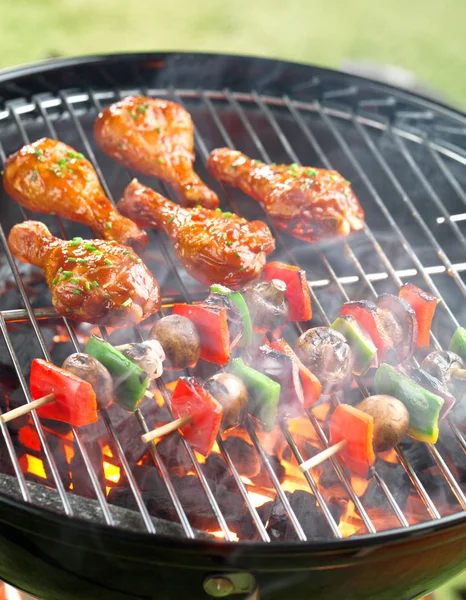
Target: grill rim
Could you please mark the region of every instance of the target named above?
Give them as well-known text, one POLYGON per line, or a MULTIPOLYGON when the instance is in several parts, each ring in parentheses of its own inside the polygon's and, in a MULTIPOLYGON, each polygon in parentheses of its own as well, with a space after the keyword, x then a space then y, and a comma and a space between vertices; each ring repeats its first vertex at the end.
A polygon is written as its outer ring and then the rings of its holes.
MULTIPOLYGON (((286 560, 298 555, 301 559, 310 553, 315 559, 320 553, 326 564, 332 555, 339 554, 347 555, 353 551, 363 550, 365 554, 382 548, 386 551, 389 545, 409 541, 426 541, 429 537, 458 530, 464 525, 464 529, 459 537, 466 538, 466 512, 446 516, 436 521, 429 521, 403 528, 326 541, 282 541, 267 543, 261 540, 241 540, 234 542, 217 539, 211 541, 198 538, 185 538, 157 533, 139 532, 83 519, 75 516, 70 517, 44 508, 22 502, 0 493, 0 504, 17 511, 20 519, 24 514, 34 520, 39 519, 44 526, 49 524, 58 528, 71 531, 79 537, 99 535, 111 542, 115 541, 169 549, 182 549, 193 553, 201 551, 206 558, 212 554, 224 557, 235 554, 235 561, 255 557, 259 562, 262 557, 286 553, 286 560), (256 553, 259 546, 262 554, 256 553), (241 549, 240 553, 235 553, 235 549, 241 549)), ((20 526, 1 515, 0 522, 10 525, 20 526)), ((35 533, 43 537, 48 537, 40 529, 34 529, 35 533)), ((399 557, 398 549, 393 556, 384 554, 386 559, 399 557)), ((282 569, 290 571, 288 562, 282 569)), ((444 545, 452 542, 449 538, 444 540, 444 545)), ((424 546, 423 551, 428 550, 429 546, 424 546)), ((432 546, 442 545, 440 541, 432 546)), ((358 559, 357 553, 354 557, 356 563, 358 559)), ((413 548, 413 554, 419 551, 413 548)), ((244 568, 252 569, 246 564, 244 568)), ((21 529, 29 529, 21 525, 21 529)), ((94 547, 93 551, 98 552, 94 547)))
MULTIPOLYGON (((307 69, 310 75, 319 76, 330 75, 339 78, 343 85, 351 83, 370 86, 379 93, 388 93, 400 99, 421 104, 423 108, 441 112, 447 117, 466 123, 466 115, 459 110, 442 103, 430 100, 420 94, 408 92, 393 86, 339 71, 296 62, 243 55, 235 55, 218 53, 161 52, 99 54, 87 56, 58 59, 30 64, 0 71, 0 85, 17 82, 24 78, 50 74, 63 70, 89 66, 106 67, 123 62, 131 65, 143 61, 159 61, 170 58, 206 60, 210 58, 231 60, 235 65, 248 64, 252 61, 258 61, 265 68, 277 67, 307 69)), ((329 553, 347 552, 352 550, 373 548, 413 537, 425 539, 431 535, 461 527, 466 521, 466 510, 434 520, 428 520, 408 527, 373 533, 365 533, 359 536, 325 541, 300 541, 267 543, 261 540, 240 540, 234 543, 223 540, 213 540, 193 539, 157 534, 157 546, 186 548, 187 541, 191 550, 207 550, 225 556, 237 547, 242 549, 242 558, 248 555, 249 547, 256 555, 258 544, 264 549, 263 556, 287 551, 287 555, 313 553, 329 553)), ((143 543, 153 539, 154 533, 131 531, 103 523, 91 522, 74 516, 70 518, 66 515, 46 509, 0 494, 0 503, 32 518, 45 520, 60 527, 69 527, 89 534, 110 535, 110 538, 121 538, 122 532, 126 540, 136 543, 143 543)), ((57 94, 64 88, 57 88, 57 94)), ((460 536, 466 537, 466 531, 460 536)), ((255 90, 260 92, 260 86, 255 90)))
POLYGON ((404 90, 400 88, 368 78, 337 70, 302 62, 291 61, 275 58, 262 57, 245 54, 213 53, 209 52, 190 52, 162 51, 148 52, 108 53, 99 54, 81 55, 71 57, 47 59, 0 70, 0 85, 27 77, 45 74, 69 68, 117 64, 121 61, 130 63, 148 60, 159 61, 165 58, 176 57, 199 59, 221 58, 249 64, 253 61, 262 62, 270 67, 282 65, 288 67, 307 68, 315 75, 333 75, 340 78, 373 86, 377 90, 381 92, 388 92, 408 101, 416 100, 427 108, 445 112, 447 117, 461 119, 466 125, 466 113, 446 103, 434 101, 419 93, 404 90))

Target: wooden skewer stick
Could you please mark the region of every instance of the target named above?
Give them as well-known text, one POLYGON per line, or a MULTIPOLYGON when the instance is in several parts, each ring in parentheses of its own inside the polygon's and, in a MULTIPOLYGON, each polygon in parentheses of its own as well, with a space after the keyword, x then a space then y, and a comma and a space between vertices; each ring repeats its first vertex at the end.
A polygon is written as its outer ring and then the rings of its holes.
POLYGON ((299 465, 303 472, 315 467, 336 454, 344 448, 347 444, 347 440, 341 440, 341 441, 317 454, 299 465))
POLYGON ((39 399, 35 400, 30 403, 16 408, 1 415, 0 418, 1 422, 6 423, 19 417, 29 413, 33 410, 50 403, 55 400, 55 394, 51 393, 39 399))
POLYGON ((141 436, 141 440, 145 443, 164 436, 175 431, 192 420, 192 415, 185 415, 171 422, 157 428, 141 436))

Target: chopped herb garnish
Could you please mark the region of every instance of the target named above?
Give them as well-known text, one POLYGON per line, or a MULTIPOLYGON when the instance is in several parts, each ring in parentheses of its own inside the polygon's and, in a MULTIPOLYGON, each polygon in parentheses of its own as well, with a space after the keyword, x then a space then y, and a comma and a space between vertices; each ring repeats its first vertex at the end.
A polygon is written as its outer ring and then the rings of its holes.
POLYGON ((345 189, 343 193, 344 193, 345 196, 348 196, 349 194, 349 190, 347 189, 345 189))
POLYGON ((40 155, 39 157, 38 155, 38 161, 41 162, 45 162, 45 160, 46 160, 44 156, 40 155))
POLYGON ((231 168, 236 169, 237 167, 237 165, 233 163, 232 165, 231 163, 231 168))
POLYGON ((235 252, 235 256, 239 258, 240 257, 240 253, 239 252, 235 252))
POLYGON ((123 301, 122 306, 127 307, 131 305, 132 304, 132 300, 133 299, 129 298, 124 302, 123 301))
POLYGON ((71 262, 73 263, 77 262, 77 259, 73 257, 68 257, 67 260, 67 262, 71 262))
POLYGON ((98 249, 96 248, 92 244, 86 243, 85 246, 86 250, 93 252, 94 252, 98 249))
POLYGON ((337 181, 338 178, 334 175, 330 175, 331 180, 333 181, 337 181))
POLYGON ((275 166, 278 164, 274 162, 273 163, 272 161, 271 166, 275 166))
POLYGON ((233 245, 233 241, 227 241, 226 244, 230 246, 233 245))
POLYGON ((105 259, 104 261, 107 265, 112 266, 113 266, 112 260, 111 262, 109 259, 105 259))
POLYGON ((224 212, 223 215, 224 218, 227 218, 233 216, 233 213, 231 212, 224 212))
POLYGON ((87 281, 85 284, 86 290, 88 290, 88 292, 91 288, 91 286, 89 282, 87 281))
POLYGON ((202 205, 198 204, 196 206, 197 209, 202 209, 202 205))
POLYGON ((351 182, 348 180, 346 180, 346 183, 350 186, 351 186, 351 182))
POLYGON ((140 258, 138 258, 136 262, 139 264, 142 263, 142 259, 140 258))
POLYGON ((37 156, 43 155, 43 150, 39 149, 35 149, 37 150, 34 150, 34 154, 37 156))
POLYGON ((94 251, 95 256, 101 256, 102 254, 102 252, 97 250, 94 251))
POLYGON ((136 256, 131 254, 130 257, 131 259, 136 260, 137 260, 137 257, 136 256))
POLYGON ((124 255, 128 255, 132 253, 131 252, 126 250, 125 252, 124 250, 122 254, 124 255))
POLYGON ((290 165, 290 169, 293 171, 297 171, 298 169, 298 165, 297 163, 293 163, 290 165))
POLYGON ((169 218, 167 222, 168 223, 170 223, 174 221, 175 217, 176 216, 173 216, 169 218))
POLYGON ((56 284, 58 280, 58 278, 56 277, 52 280, 52 284, 55 285, 56 285, 56 284))
POLYGON ((246 268, 242 267, 239 269, 239 272, 243 272, 245 269, 246 268))
POLYGON ((58 273, 60 273, 64 270, 63 269, 61 266, 58 270, 58 273))
POLYGON ((75 238, 69 243, 70 247, 74 247, 79 246, 82 242, 83 241, 82 238, 75 238))
POLYGON ((163 131, 163 127, 157 127, 156 130, 159 134, 160 133, 163 131))
POLYGON ((137 119, 138 115, 137 115, 136 111, 132 110, 130 111, 130 115, 133 119, 137 119))
POLYGON ((98 288, 99 286, 98 282, 94 280, 93 282, 92 280, 92 285, 94 288, 98 288))
POLYGON ((158 161, 161 164, 165 164, 165 162, 166 162, 164 158, 160 157, 159 156, 158 161))
POLYGON ((89 182, 90 181, 90 177, 88 175, 84 175, 84 178, 85 182, 89 182))
POLYGON ((38 177, 38 173, 37 169, 33 169, 31 176, 31 180, 34 181, 36 181, 38 177))
POLYGON ((60 167, 61 168, 65 168, 67 163, 66 159, 61 159, 57 161, 57 162, 60 167))
POLYGON ((241 218, 241 223, 245 223, 248 221, 244 218, 245 217, 241 218))
POLYGON ((88 259, 80 259, 82 258, 78 259, 78 262, 81 264, 88 264, 88 259))
POLYGON ((255 159, 254 161, 253 159, 253 164, 258 165, 262 164, 262 161, 260 160, 255 159))
POLYGON ((226 238, 226 233, 223 233, 222 235, 222 239, 225 240, 226 238))
POLYGON ((309 176, 313 177, 317 176, 317 171, 314 169, 311 168, 306 171, 306 175, 309 176))
POLYGON ((71 282, 77 284, 75 285, 79 284, 79 280, 76 278, 71 278, 70 280, 71 282))
POLYGON ((74 159, 85 159, 84 155, 81 153, 77 153, 73 151, 69 151, 71 152, 68 152, 68 157, 74 159))
POLYGON ((71 308, 68 307, 64 310, 68 313, 72 312, 71 311, 71 308))
POLYGON ((109 299, 111 298, 110 294, 106 294, 105 293, 104 298, 109 299))
POLYGON ((105 224, 105 226, 107 229, 111 229, 112 227, 112 223, 109 221, 108 220, 105 224))
POLYGON ((64 177, 63 176, 63 173, 60 171, 55 171, 55 175, 60 178, 64 177))
POLYGON ((218 207, 218 208, 215 209, 215 212, 217 212, 221 213, 222 211, 222 209, 218 207))
POLYGON ((76 295, 82 295, 82 291, 78 289, 74 289, 73 292, 76 295))
POLYGON ((137 108, 138 112, 142 113, 140 114, 145 114, 146 112, 146 107, 143 105, 139 105, 137 108))

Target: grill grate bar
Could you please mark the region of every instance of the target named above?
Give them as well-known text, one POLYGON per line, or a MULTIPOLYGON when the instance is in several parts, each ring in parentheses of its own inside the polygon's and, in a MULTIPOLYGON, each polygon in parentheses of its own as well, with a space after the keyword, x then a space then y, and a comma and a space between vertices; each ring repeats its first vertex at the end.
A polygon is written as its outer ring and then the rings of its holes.
MULTIPOLYGON (((449 470, 442 468, 445 464, 437 450, 434 454, 429 446, 429 451, 437 464, 440 470, 446 479, 450 487, 455 494, 461 506, 463 506, 464 496, 458 486, 456 481, 449 470)), ((419 479, 410 476, 411 481, 416 488, 421 497, 425 503, 428 502, 426 506, 431 514, 436 514, 436 509, 434 504, 422 485, 419 479)), ((339 144, 343 147, 344 143, 338 133, 329 119, 325 118, 328 126, 332 131, 339 144)), ((400 285, 401 281, 393 270, 393 277, 395 284, 400 285)), ((318 154, 325 159, 325 164, 330 165, 328 160, 322 151, 318 154)), ((373 235, 366 224, 364 231, 373 237, 373 235)), ((456 428, 455 435, 461 443, 461 438, 456 434, 460 434, 456 428)), ((379 245, 380 250, 388 262, 388 258, 379 245)), ((345 154, 351 154, 345 144, 345 154)), ((440 346, 432 334, 436 347, 440 346)), ((399 455, 402 455, 402 451, 399 447, 397 451, 399 455)), ((324 119, 323 112, 319 110, 322 119, 324 119)), ((408 461, 404 458, 403 464, 408 464, 408 461)), ((307 126, 303 123, 304 127, 308 130, 307 126)), ((442 295, 438 294, 439 298, 442 295)))
MULTIPOLYGON (((231 534, 228 528, 225 520, 222 514, 200 466, 191 448, 184 438, 180 435, 181 441, 191 461, 212 509, 223 532, 227 540, 231 541, 231 534)), ((164 466, 162 477, 173 502, 178 515, 188 537, 193 537, 193 532, 166 468, 164 466)), ((169 256, 169 252, 162 237, 156 234, 157 242, 157 246, 161 251, 167 266, 175 273, 175 277, 181 282, 178 272, 169 256)), ((158 379, 157 385, 163 396, 166 404, 171 414, 171 407, 168 401, 169 395, 163 383, 158 379)), ((152 458, 157 460, 157 462, 163 464, 162 460, 156 448, 155 444, 150 444, 152 458)), ((100 104, 92 93, 89 94, 97 110, 101 109, 100 104)), ((141 427, 143 424, 143 414, 138 410, 138 417, 141 427)), ((129 180, 131 180, 131 174, 126 170, 129 180)), ((117 99, 121 95, 116 92, 117 99)), ((143 425, 143 431, 147 432, 143 425)))
MULTIPOLYGON (((18 483, 23 500, 27 502, 31 502, 31 498, 24 474, 19 463, 7 425, 0 421, 0 425, 9 456, 12 462, 12 464, 18 483)), ((13 349, 8 333, 6 323, 2 315, 0 315, 0 329, 3 335, 10 357, 12 357, 11 352, 13 349)))
MULTIPOLYGON (((31 305, 18 270, 11 252, 8 246, 3 228, 0 224, 0 242, 2 246, 19 290, 31 323, 44 355, 47 356, 48 352, 38 324, 35 320, 31 305)), ((32 411, 31 415, 39 437, 47 462, 66 514, 72 516, 73 512, 70 504, 54 458, 36 412, 32 411)), ((7 332, 5 339, 10 356, 18 376, 23 392, 28 403, 32 402, 32 400, 27 383, 22 372, 21 366, 15 351, 10 337, 7 332)))
MULTIPOLYGON (((342 481, 352 500, 358 509, 365 524, 368 531, 375 530, 368 515, 359 499, 352 488, 343 471, 340 469, 338 475, 343 477, 342 481)), ((235 99, 227 89, 223 92, 235 109, 242 123, 255 143, 257 137, 249 121, 243 112, 241 107, 237 104, 235 99)), ((265 219, 274 235, 279 241, 289 256, 292 263, 296 264, 296 260, 292 252, 284 242, 281 233, 275 229, 266 216, 265 219)), ((208 156, 209 152, 202 138, 198 133, 195 127, 195 138, 200 148, 205 162, 208 156)), ((318 309, 325 321, 327 317, 320 303, 311 289, 310 291, 314 304, 318 309)), ((233 148, 229 135, 225 140, 233 148)), ((326 518, 330 511, 328 509, 323 513, 326 518)), ((216 112, 211 102, 210 104, 210 110, 216 112)), ((231 203, 230 195, 224 187, 227 196, 231 203)), ((333 531, 332 522, 327 520, 333 531)), ((263 154, 264 159, 268 154, 263 154)), ((179 97, 177 100, 182 103, 179 97)), ((209 109, 208 103, 207 108, 209 109)))
MULTIPOLYGON (((268 120, 292 162, 300 163, 299 157, 292 148, 288 140, 267 106, 266 106, 255 92, 253 95, 258 105, 266 116, 268 120)), ((403 527, 407 527, 408 523, 402 511, 398 505, 384 480, 374 467, 372 470, 392 509, 403 527)), ((335 284, 343 299, 346 303, 350 299, 345 289, 339 280, 333 268, 324 253, 318 249, 318 254, 327 271, 330 273, 331 281, 335 284)), ((377 293, 371 282, 367 278, 366 274, 348 242, 344 241, 343 243, 345 254, 350 257, 373 296, 377 298, 377 293)), ((362 383, 360 378, 355 378, 363 396, 367 397, 369 394, 366 387, 362 383)), ((326 325, 330 325, 330 321, 325 313, 324 321, 326 325)))
MULTIPOLYGON (((370 518, 360 500, 355 493, 344 471, 338 466, 337 473, 342 482, 349 494, 363 520, 368 531, 376 532, 370 518)), ((236 111, 243 125, 246 129, 257 148, 260 148, 257 142, 259 139, 255 131, 240 105, 233 94, 229 90, 225 90, 225 94, 233 107, 236 111)), ((270 222, 266 214, 264 212, 266 222, 270 227, 275 237, 278 239, 289 255, 293 264, 298 264, 292 252, 284 241, 280 232, 276 230, 270 222)), ((322 318, 329 325, 328 318, 320 302, 310 289, 313 301, 318 308, 322 318)), ((262 159, 270 162, 270 158, 267 153, 263 154, 261 152, 262 159)), ((319 426, 317 420, 313 418, 313 423, 314 427, 319 426)), ((337 465, 336 459, 332 459, 332 464, 337 465)), ((320 436, 321 442, 326 438, 320 436)))
MULTIPOLYGON (((97 475, 93 467, 86 449, 76 428, 71 428, 74 437, 83 460, 85 467, 90 479, 97 499, 107 524, 112 525, 114 521, 104 494, 99 484, 97 475)), ((121 459, 121 462, 128 478, 132 491, 137 490, 137 486, 130 470, 125 469, 125 461, 127 465, 124 453, 121 453, 121 445, 118 440, 114 440, 114 444, 121 459)), ((20 117, 19 118, 15 110, 12 110, 12 115, 21 133, 24 143, 29 143, 29 138, 20 117)), ((66 318, 61 317, 69 334, 76 351, 80 351, 79 345, 76 334, 66 318)), ((156 532, 153 523, 144 505, 142 517, 149 532, 156 532)), ((40 332, 39 335, 39 340, 43 352, 46 359, 50 361, 50 355, 40 332)), ((56 132, 53 126, 49 128, 52 124, 49 118, 45 118, 44 121, 48 128, 50 136, 56 138, 56 132)), ((64 239, 68 238, 60 219, 56 218, 64 239)), ((115 431, 109 425, 110 422, 108 418, 105 422, 107 429, 111 435, 115 436, 115 431)), ((139 498, 135 497, 136 502, 143 505, 140 493, 139 498)), ((21 208, 24 218, 27 218, 25 211, 21 208)))
MULTIPOLYGON (((445 464, 437 448, 433 451, 433 445, 427 445, 430 453, 446 480, 448 484, 457 498, 462 507, 466 499, 463 493, 459 488, 455 479, 448 468, 444 469, 445 464)), ((352 155, 347 145, 330 119, 323 112, 319 105, 317 105, 321 117, 326 123, 340 146, 344 151, 346 156, 350 157, 354 165, 358 164, 356 160, 352 155)), ((451 311, 436 287, 429 286, 436 295, 443 300, 443 304, 449 315, 452 315, 451 311)), ((465 442, 457 428, 452 430, 460 444, 463 448, 465 442)), ((408 253, 411 258, 418 258, 409 243, 408 245, 408 253)), ((433 333, 432 338, 436 347, 441 348, 433 333)), ((401 231, 396 225, 396 232, 402 242, 401 231)), ((400 283, 397 276, 394 281, 399 285, 400 283)), ((450 419, 447 417, 447 422, 451 425, 450 419)), ((454 323, 457 324, 457 320, 453 317, 454 323)), ((399 448, 398 451, 401 455, 402 452, 399 448)), ((386 206, 384 211, 388 213, 386 206)), ((423 498, 425 493, 424 489, 423 498)))
MULTIPOLYGON (((296 529, 295 524, 296 516, 289 503, 287 497, 283 493, 283 491, 275 474, 272 469, 272 473, 270 473, 269 467, 272 468, 268 462, 265 464, 266 468, 272 476, 272 481, 280 498, 289 518, 298 536, 300 535, 299 531, 296 529)), ((209 154, 209 151, 202 137, 197 130, 196 126, 194 126, 194 131, 196 144, 200 149, 200 154, 202 155, 204 162, 206 162, 209 154)), ((329 525, 332 530, 335 534, 334 530, 336 525, 327 506, 325 506, 324 515, 327 519, 329 525)), ((239 212, 238 211, 235 204, 232 200, 230 196, 224 186, 223 187, 228 199, 231 206, 235 212, 239 212)), ((182 105, 184 105, 182 99, 172 92, 172 97, 178 102, 182 105)), ((314 482, 309 475, 309 478, 305 477, 310 485, 312 489, 316 488, 314 482)), ((264 456, 262 449, 256 446, 256 448, 262 458, 263 454, 264 456)), ((287 432, 289 437, 291 437, 284 423, 282 423, 282 431, 284 428, 287 432)), ((213 114, 217 114, 212 104, 210 102, 210 108, 213 112, 213 114)), ((354 492, 348 484, 347 488, 349 493, 351 494, 354 492)), ((323 507, 326 503, 320 495, 320 499, 323 507)), ((298 459, 295 450, 292 448, 293 453, 298 461, 298 459)), ((252 440, 255 446, 256 444, 257 436, 252 440)), ((274 231, 275 236, 278 237, 279 233, 274 231)), ((228 135, 228 139, 226 141, 231 143, 231 140, 228 135)), ((339 531, 338 532, 337 536, 341 535, 339 531)), ((315 303, 318 303, 317 298, 315 303)), ((311 294, 314 296, 311 290, 311 294)), ((208 107, 209 110, 209 104, 208 107)))

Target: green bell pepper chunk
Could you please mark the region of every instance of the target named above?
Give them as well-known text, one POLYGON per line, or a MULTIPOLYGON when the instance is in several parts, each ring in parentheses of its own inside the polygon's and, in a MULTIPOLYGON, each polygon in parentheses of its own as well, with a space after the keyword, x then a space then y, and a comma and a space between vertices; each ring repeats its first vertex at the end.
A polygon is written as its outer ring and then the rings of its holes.
POLYGON ((460 356, 461 359, 465 361, 466 359, 466 329, 462 327, 458 327, 454 333, 450 341, 449 350, 460 356))
POLYGON ((220 284, 213 284, 210 288, 210 292, 228 296, 238 310, 241 316, 243 324, 243 333, 241 337, 241 346, 247 346, 252 344, 253 334, 252 324, 248 307, 241 293, 232 290, 220 284))
POLYGON ((352 371, 357 375, 363 375, 369 368, 375 355, 377 354, 377 348, 367 332, 363 331, 359 323, 352 316, 348 316, 338 317, 330 327, 342 334, 346 339, 352 351, 353 361, 352 371))
POLYGON ((113 380, 114 394, 115 403, 130 412, 134 412, 138 407, 144 396, 150 381, 147 373, 137 365, 126 357, 109 343, 95 336, 91 336, 88 340, 85 349, 87 354, 93 357, 105 366, 111 375, 113 380))
POLYGON ((396 370, 388 364, 382 364, 377 370, 374 379, 375 386, 377 394, 385 394, 395 397, 404 403, 409 413, 410 424, 408 434, 417 440, 434 443, 437 441, 439 432, 438 423, 440 411, 444 403, 443 399, 424 388, 396 370))
POLYGON ((272 430, 275 424, 277 415, 281 386, 265 375, 246 365, 242 359, 238 358, 233 360, 230 367, 231 372, 243 381, 248 391, 248 412, 260 420, 263 424, 266 431, 272 430))

